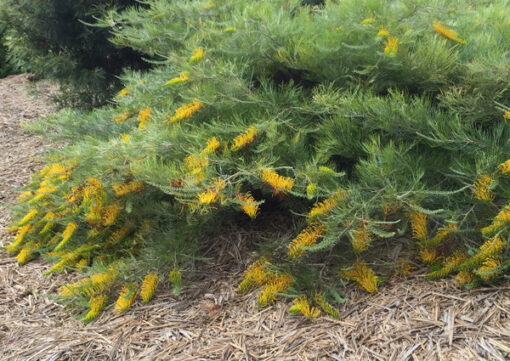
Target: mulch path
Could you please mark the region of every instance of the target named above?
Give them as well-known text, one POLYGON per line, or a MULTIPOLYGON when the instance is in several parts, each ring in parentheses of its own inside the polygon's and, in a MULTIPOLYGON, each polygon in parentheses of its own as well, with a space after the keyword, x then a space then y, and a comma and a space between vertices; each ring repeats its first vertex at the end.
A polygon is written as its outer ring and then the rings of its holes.
MULTIPOLYGON (((68 315, 65 309, 43 295, 54 293, 65 282, 74 279, 76 275, 41 276, 48 266, 43 260, 36 260, 22 267, 18 266, 14 258, 0 250, 0 360, 7 360, 223 360, 346 360, 421 360, 497 360, 510 360, 510 283, 471 290, 460 290, 447 280, 433 282, 425 280, 420 269, 406 279, 391 278, 377 295, 365 294, 352 286, 344 296, 349 300, 339 307, 340 319, 336 320, 324 317, 313 323, 288 314, 288 301, 261 310, 256 307, 256 292, 241 297, 235 290, 248 260, 246 245, 253 234, 232 229, 219 239, 209 260, 200 264, 192 281, 177 300, 169 288, 161 287, 154 300, 147 306, 137 302, 129 311, 120 315, 112 310, 105 311, 96 321, 86 325, 68 315)), ((46 97, 33 98, 24 94, 26 75, 0 80, 0 149, 2 156, 0 166, 0 201, 9 201, 15 197, 13 188, 26 183, 31 172, 39 166, 31 160, 44 148, 42 140, 22 134, 18 123, 50 112, 54 109, 46 97)), ((0 209, 0 228, 7 224, 8 216, 5 209, 0 209)))

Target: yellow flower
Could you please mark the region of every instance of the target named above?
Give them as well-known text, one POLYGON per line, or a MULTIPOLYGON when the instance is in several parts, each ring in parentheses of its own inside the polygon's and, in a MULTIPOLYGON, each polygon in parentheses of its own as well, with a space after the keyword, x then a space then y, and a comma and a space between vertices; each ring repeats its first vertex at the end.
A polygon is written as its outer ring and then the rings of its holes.
POLYGON ((208 140, 207 143, 206 147, 203 149, 201 153, 206 154, 211 154, 215 152, 220 147, 220 143, 218 140, 214 135, 213 137, 208 140))
POLYGON ((510 110, 506 110, 504 113, 503 117, 506 121, 510 121, 510 110))
POLYGON ((443 229, 439 230, 433 238, 423 241, 422 241, 421 245, 425 246, 428 248, 433 248, 437 246, 447 238, 451 233, 457 229, 457 226, 453 224, 448 224, 447 229, 443 229))
POLYGON ((456 31, 445 26, 440 22, 436 20, 433 25, 434 30, 440 35, 446 38, 461 44, 466 44, 466 41, 458 37, 458 35, 456 31))
POLYGON ((321 222, 317 222, 310 225, 300 232, 298 236, 293 240, 292 240, 288 246, 288 254, 291 259, 297 259, 303 256, 305 252, 304 247, 308 247, 316 244, 317 240, 327 232, 327 228, 321 222))
POLYGON ((482 266, 479 267, 476 273, 482 278, 486 281, 488 281, 493 278, 497 276, 499 272, 495 269, 500 266, 501 262, 498 259, 490 257, 483 262, 482 266))
POLYGON ((273 194, 277 195, 278 194, 284 194, 291 190, 295 181, 292 178, 281 176, 273 170, 266 169, 262 171, 262 178, 263 182, 271 186, 273 190, 273 194))
POLYGON ((199 194, 198 195, 198 200, 199 204, 204 205, 208 205, 217 201, 219 193, 223 190, 225 186, 225 183, 222 179, 218 178, 213 182, 213 187, 199 194))
POLYGON ((60 243, 55 247, 54 251, 58 251, 64 247, 71 238, 78 227, 76 223, 72 222, 69 222, 66 227, 62 234, 62 239, 60 243))
POLYGON ((319 305, 321 309, 332 317, 334 318, 338 318, 339 316, 339 312, 330 304, 326 301, 322 293, 316 292, 314 298, 315 303, 319 305))
POLYGON ((135 299, 137 295, 137 287, 136 283, 131 283, 129 284, 125 284, 122 286, 122 290, 114 306, 116 310, 122 313, 128 310, 131 306, 135 299))
POLYGON ((371 24, 375 22, 376 20, 376 18, 374 17, 369 17, 371 18, 366 18, 363 20, 362 20, 361 24, 365 25, 367 24, 371 24))
POLYGON ((121 204, 117 203, 116 204, 105 207, 102 210, 102 222, 104 226, 110 226, 114 224, 117 217, 120 213, 121 212, 120 205, 121 204))
POLYGON ((106 243, 109 245, 112 245, 117 243, 125 237, 132 229, 133 228, 131 224, 129 224, 117 230, 111 234, 106 243))
POLYGON ((310 182, 307 186, 306 191, 307 197, 311 198, 316 194, 317 190, 317 185, 314 183, 310 182))
POLYGON ((355 282, 369 293, 377 292, 379 279, 375 274, 374 271, 368 268, 366 264, 357 260, 352 269, 341 271, 341 276, 355 282))
POLYGON ((410 216, 412 232, 414 238, 423 241, 428 237, 427 224, 427 216, 424 214, 417 212, 413 212, 410 216))
POLYGON ((63 285, 59 290, 59 296, 64 297, 69 297, 81 294, 89 295, 93 293, 89 288, 91 284, 90 278, 85 278, 81 280, 70 284, 63 285))
POLYGON ((203 107, 203 104, 198 100, 196 98, 193 102, 182 106, 176 110, 174 116, 172 116, 167 122, 171 123, 185 119, 189 119, 192 115, 203 107))
POLYGON ((389 36, 389 31, 383 26, 381 26, 378 32, 377 37, 384 37, 388 38, 389 36))
POLYGON ((32 191, 25 191, 21 193, 20 193, 18 197, 18 201, 21 202, 25 202, 32 197, 32 196, 36 194, 32 191))
POLYGON ((237 29, 234 27, 230 27, 223 30, 226 32, 233 32, 237 29))
POLYGON ((27 246, 27 247, 22 248, 18 255, 16 257, 18 264, 22 265, 28 262, 32 257, 32 252, 33 252, 32 248, 27 246))
POLYGON ((36 217, 38 213, 36 209, 32 209, 25 215, 23 219, 22 219, 17 223, 17 227, 21 227, 27 224, 31 221, 36 217))
POLYGON ((198 169, 204 168, 205 167, 209 164, 209 160, 205 153, 198 156, 194 154, 187 156, 184 160, 187 170, 192 172, 198 169))
POLYGON ((139 122, 139 129, 145 129, 147 125, 147 123, 150 117, 152 112, 151 108, 147 107, 139 111, 137 119, 139 122))
POLYGON ((480 175, 476 180, 475 182, 473 191, 476 199, 483 201, 490 201, 495 198, 494 197, 494 193, 489 189, 489 187, 492 182, 492 178, 488 176, 484 175, 480 175))
POLYGON ((130 90, 126 87, 122 89, 117 93, 116 98, 119 98, 129 94, 130 90))
POLYGON ((140 294, 143 303, 145 304, 149 302, 153 297, 158 283, 159 278, 157 274, 152 273, 148 273, 145 277, 141 287, 140 294))
POLYGON ((245 195, 239 194, 236 195, 236 199, 244 203, 241 206, 242 210, 251 218, 254 219, 258 213, 259 207, 257 203, 256 205, 256 201, 250 193, 246 193, 245 195))
POLYGON ((508 159, 508 160, 502 163, 498 166, 498 170, 503 174, 505 175, 509 173, 510 173, 510 159, 508 159))
POLYGON ((256 261, 245 270, 244 275, 243 281, 239 284, 238 288, 238 292, 245 293, 251 290, 256 285, 260 286, 267 282, 271 279, 271 274, 267 272, 266 268, 269 263, 266 258, 262 258, 256 261))
POLYGON ((182 281, 182 277, 180 271, 177 269, 175 268, 171 270, 169 274, 169 279, 171 283, 180 285, 182 281))
POLYGON ((78 252, 69 252, 63 256, 60 260, 47 271, 43 274, 46 276, 53 273, 58 272, 63 272, 65 268, 70 266, 73 265, 80 256, 78 252))
POLYGON ((129 117, 129 113, 127 112, 122 112, 124 113, 117 114, 113 116, 113 120, 119 125, 124 123, 128 118, 129 117))
POLYGON ((126 133, 122 133, 121 135, 120 133, 121 140, 126 143, 130 143, 130 139, 131 137, 130 135, 126 133))
POLYGON ((89 301, 89 311, 86 315, 83 320, 84 323, 88 323, 97 318, 106 305, 108 300, 108 296, 102 294, 100 295, 96 295, 91 297, 89 301))
POLYGON ((166 82, 163 86, 168 86, 181 83, 186 82, 189 80, 189 72, 181 72, 178 77, 175 77, 166 82))
POLYGON ((190 58, 190 62, 197 62, 202 60, 204 55, 204 51, 201 47, 194 50, 192 55, 190 58))
POLYGON ((320 315, 320 310, 315 307, 312 307, 306 296, 299 297, 301 298, 294 299, 293 304, 289 309, 290 313, 295 315, 302 314, 306 318, 313 321, 320 315))
POLYGON ((24 241, 25 237, 30 230, 31 228, 31 224, 27 224, 27 225, 17 229, 17 233, 14 242, 6 246, 5 249, 10 253, 14 253, 24 241))
POLYGON ((127 194, 134 193, 140 191, 144 188, 144 183, 140 181, 129 181, 131 182, 120 184, 116 184, 112 186, 117 196, 122 196, 127 194))
POLYGON ((89 259, 87 258, 82 258, 75 264, 75 268, 80 271, 84 271, 89 264, 89 259))
POLYGON ((384 51, 385 55, 396 54, 398 50, 398 47, 399 39, 395 37, 390 37, 392 36, 388 37, 386 42, 385 43, 384 51))
POLYGON ((372 239, 371 234, 366 225, 360 225, 360 227, 353 233, 351 241, 351 244, 353 248, 356 253, 360 253, 367 250, 370 243, 372 239))
POLYGON ((434 249, 421 249, 419 253, 421 259, 424 263, 428 264, 432 263, 437 260, 438 256, 437 251, 434 249))
POLYGON ((481 246, 480 247, 480 251, 483 255, 487 256, 500 254, 503 250, 505 243, 500 236, 497 236, 492 238, 488 240, 481 246))
POLYGON ((277 293, 281 293, 286 291, 289 287, 293 285, 292 279, 289 275, 285 274, 281 274, 273 277, 263 288, 261 293, 258 298, 258 307, 262 308, 276 301, 278 297, 277 293))
POLYGON ((245 147, 250 144, 254 141, 256 137, 258 132, 257 130, 254 126, 250 126, 248 130, 241 134, 236 137, 233 141, 234 143, 231 148, 232 151, 237 151, 245 147))
POLYGON ((462 271, 458 273, 455 280, 459 287, 460 286, 461 287, 467 284, 472 283, 475 279, 475 278, 472 272, 464 271, 462 271))
POLYGON ((317 202, 312 208, 309 213, 308 217, 311 219, 328 214, 330 211, 336 207, 339 201, 345 200, 347 196, 347 192, 341 189, 339 189, 330 197, 321 202, 317 202))
POLYGON ((44 221, 46 221, 46 223, 45 225, 39 233, 39 235, 43 235, 51 231, 55 224, 53 221, 56 217, 55 213, 52 212, 48 212, 43 218, 44 221))

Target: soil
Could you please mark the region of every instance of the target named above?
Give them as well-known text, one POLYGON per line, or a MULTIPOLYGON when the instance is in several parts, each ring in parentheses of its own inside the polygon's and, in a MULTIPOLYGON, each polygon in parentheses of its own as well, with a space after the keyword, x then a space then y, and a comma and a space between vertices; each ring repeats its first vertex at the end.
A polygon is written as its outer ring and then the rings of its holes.
MULTIPOLYGON (((241 297, 235 290, 250 259, 246 246, 254 233, 230 229, 211 246, 210 260, 202 263, 180 297, 175 299, 168 287, 160 287, 154 300, 146 306, 138 302, 123 315, 108 309, 95 321, 87 325, 69 315, 65 308, 44 295, 53 295, 63 283, 76 279, 76 275, 41 276, 49 266, 41 259, 20 267, 14 258, 0 250, 0 360, 224 360, 385 360, 389 361, 400 360, 510 360, 510 284, 502 282, 498 286, 466 290, 457 289, 449 280, 432 282, 423 279, 424 270, 418 270, 406 279, 392 278, 375 294, 367 294, 354 287, 347 288, 344 295, 348 301, 338 307, 341 316, 338 320, 324 317, 312 322, 288 314, 289 302, 283 301, 264 309, 256 308, 256 291, 241 297)), ((54 112, 50 94, 56 88, 47 83, 29 83, 27 75, 17 75, 0 80, 0 203, 0 231, 8 225, 9 219, 6 204, 16 201, 16 188, 28 182, 31 173, 41 166, 35 159, 51 146, 42 139, 24 134, 19 122, 26 122, 54 112)), ((0 244, 8 242, 5 236, 0 244)))

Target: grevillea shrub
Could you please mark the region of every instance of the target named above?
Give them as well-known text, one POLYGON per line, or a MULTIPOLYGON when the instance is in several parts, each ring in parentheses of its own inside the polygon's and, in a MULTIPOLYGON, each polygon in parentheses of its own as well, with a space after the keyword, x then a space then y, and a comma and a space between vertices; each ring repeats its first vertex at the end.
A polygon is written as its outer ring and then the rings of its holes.
POLYGON ((352 281, 368 292, 376 292, 395 269, 403 275, 420 264, 429 266, 428 278, 454 277, 459 285, 470 287, 500 279, 508 273, 510 173, 510 110, 510 24, 505 1, 396 0, 392 1, 344 0, 313 7, 289 0, 172 1, 154 0, 146 10, 131 10, 111 17, 115 43, 152 56, 156 54, 166 60, 145 74, 128 73, 113 105, 85 114, 67 110, 32 127, 69 145, 50 154, 44 167, 26 188, 14 210, 13 243, 6 247, 23 263, 41 254, 54 262, 47 274, 75 269, 87 274, 83 280, 60 289, 60 297, 86 307, 85 321, 93 320, 110 301, 122 313, 137 299, 148 302, 160 282, 171 282, 177 294, 200 250, 207 247, 212 235, 221 233, 229 223, 257 222, 257 218, 275 210, 292 218, 297 227, 293 238, 268 240, 238 287, 241 293, 260 287, 259 307, 267 306, 285 294, 297 296, 290 310, 314 320, 321 312, 338 315, 331 303, 341 291, 342 282, 352 281))
POLYGON ((57 98, 63 106, 73 106, 88 107, 101 105, 111 98, 120 87, 118 77, 124 68, 141 69, 149 65, 141 59, 141 54, 129 48, 116 47, 107 39, 111 36, 107 23, 98 27, 97 20, 102 18, 113 9, 122 10, 131 6, 145 6, 135 0, 116 0, 112 1, 90 0, 3 0, 0 4, 0 22, 7 24, 6 41, 12 63, 27 71, 33 72, 40 76, 57 80, 61 84, 62 95, 57 98))

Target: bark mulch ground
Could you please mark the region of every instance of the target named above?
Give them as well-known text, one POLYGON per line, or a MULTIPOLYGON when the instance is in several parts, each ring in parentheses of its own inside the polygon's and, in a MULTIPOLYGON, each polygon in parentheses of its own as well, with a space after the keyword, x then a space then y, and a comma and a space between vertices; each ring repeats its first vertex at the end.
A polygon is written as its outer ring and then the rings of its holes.
MULTIPOLYGON (((211 249, 210 260, 200 264, 190 284, 178 299, 173 297, 170 289, 161 288, 153 301, 147 305, 137 303, 127 312, 120 315, 111 310, 106 311, 93 323, 86 325, 68 315, 64 307, 51 301, 45 294, 54 294, 63 283, 75 279, 76 275, 58 275, 50 278, 41 276, 48 266, 40 259, 21 267, 4 252, 0 250, 0 360, 234 360, 421 360, 510 360, 510 284, 467 290, 458 289, 448 280, 428 282, 419 270, 406 279, 391 278, 378 294, 370 295, 350 287, 345 295, 348 301, 339 307, 340 319, 322 318, 313 323, 287 314, 288 304, 284 301, 263 310, 256 309, 256 293, 239 296, 235 290, 248 260, 245 244, 254 235, 249 232, 227 230, 211 249)), ((40 139, 23 135, 18 124, 51 112, 53 108, 44 95, 34 98, 26 95, 25 74, 0 80, 0 200, 10 202, 15 196, 13 188, 26 183, 31 172, 39 166, 31 160, 45 147, 40 139)), ((5 209, 0 209, 0 228, 7 224, 8 216, 5 209)))

